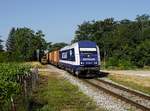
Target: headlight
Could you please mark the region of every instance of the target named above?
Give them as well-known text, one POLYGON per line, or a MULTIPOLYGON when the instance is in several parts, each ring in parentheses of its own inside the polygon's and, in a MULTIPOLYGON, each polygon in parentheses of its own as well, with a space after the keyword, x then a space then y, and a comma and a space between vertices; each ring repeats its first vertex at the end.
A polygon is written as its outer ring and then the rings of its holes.
POLYGON ((97 64, 97 62, 94 62, 94 64, 97 64))
POLYGON ((80 64, 84 64, 84 62, 80 62, 80 64))

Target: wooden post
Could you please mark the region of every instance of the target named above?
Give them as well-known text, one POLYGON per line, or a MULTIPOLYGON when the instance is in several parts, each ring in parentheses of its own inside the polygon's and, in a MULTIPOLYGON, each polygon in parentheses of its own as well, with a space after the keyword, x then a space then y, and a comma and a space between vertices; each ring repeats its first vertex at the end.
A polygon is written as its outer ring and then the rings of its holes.
POLYGON ((14 103, 14 101, 11 95, 11 109, 12 111, 16 111, 16 107, 14 103))

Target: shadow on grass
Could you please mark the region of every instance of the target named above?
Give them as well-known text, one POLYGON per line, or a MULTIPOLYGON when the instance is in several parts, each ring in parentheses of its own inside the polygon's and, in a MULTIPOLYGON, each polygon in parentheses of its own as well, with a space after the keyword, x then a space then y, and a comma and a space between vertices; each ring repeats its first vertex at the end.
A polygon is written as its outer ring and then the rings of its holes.
POLYGON ((43 106, 47 104, 47 102, 44 102, 40 101, 42 102, 31 99, 29 103, 29 110, 27 111, 36 111, 37 109, 41 109, 43 106))

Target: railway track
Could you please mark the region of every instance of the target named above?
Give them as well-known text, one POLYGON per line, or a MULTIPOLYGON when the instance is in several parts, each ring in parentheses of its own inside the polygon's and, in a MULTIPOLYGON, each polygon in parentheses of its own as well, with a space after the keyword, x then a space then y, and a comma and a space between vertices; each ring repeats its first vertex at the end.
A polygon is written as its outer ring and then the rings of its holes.
POLYGON ((113 83, 107 81, 102 79, 84 79, 82 80, 89 84, 103 91, 108 94, 121 100, 126 102, 127 103, 132 104, 130 105, 137 107, 135 108, 140 109, 144 111, 150 111, 150 97, 149 95, 145 95, 136 91, 129 89, 113 83))

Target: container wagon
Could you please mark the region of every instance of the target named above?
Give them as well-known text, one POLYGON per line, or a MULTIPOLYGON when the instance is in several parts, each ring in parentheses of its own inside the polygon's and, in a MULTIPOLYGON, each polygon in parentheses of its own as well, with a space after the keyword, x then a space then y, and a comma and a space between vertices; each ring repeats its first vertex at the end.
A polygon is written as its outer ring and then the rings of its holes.
POLYGON ((53 51, 54 55, 54 59, 53 57, 52 63, 56 66, 59 66, 59 50, 55 50, 57 51, 53 51))

